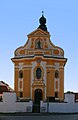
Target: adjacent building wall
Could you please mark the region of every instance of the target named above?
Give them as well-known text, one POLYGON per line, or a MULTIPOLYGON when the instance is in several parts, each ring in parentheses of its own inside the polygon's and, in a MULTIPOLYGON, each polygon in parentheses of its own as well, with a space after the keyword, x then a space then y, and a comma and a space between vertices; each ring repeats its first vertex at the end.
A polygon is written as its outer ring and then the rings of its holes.
MULTIPOLYGON (((48 112, 53 113, 78 113, 78 102, 75 102, 75 98, 74 100, 75 96, 74 94, 67 94, 69 93, 65 94, 65 98, 64 102, 50 102, 49 104, 49 111, 48 112)), ((48 105, 46 102, 41 101, 41 112, 47 112, 47 107, 48 105)))
POLYGON ((6 113, 13 112, 11 113, 16 112, 32 112, 32 101, 28 102, 18 102, 16 97, 16 93, 12 93, 8 92, 7 93, 3 93, 3 102, 0 102, 0 112, 2 112, 3 113, 4 112, 6 113))

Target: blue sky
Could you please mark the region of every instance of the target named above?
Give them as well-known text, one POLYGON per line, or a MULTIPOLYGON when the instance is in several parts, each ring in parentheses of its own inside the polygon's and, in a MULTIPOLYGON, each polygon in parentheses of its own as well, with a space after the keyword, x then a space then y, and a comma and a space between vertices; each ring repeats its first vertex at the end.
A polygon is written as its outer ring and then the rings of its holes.
POLYGON ((2 80, 9 84, 12 88, 14 84, 14 66, 11 60, 12 57, 14 57, 14 53, 15 49, 23 45, 24 45, 27 40, 27 34, 28 34, 36 29, 39 25, 39 21, 38 21, 41 16, 41 12, 44 11, 44 16, 45 16, 47 20, 47 25, 46 23, 49 33, 50 31, 51 36, 51 40, 55 45, 59 46, 64 49, 65 53, 65 57, 68 58, 68 61, 65 67, 65 92, 70 90, 71 91, 78 91, 78 84, 77 86, 78 80, 78 75, 77 77, 78 71, 78 52, 77 54, 78 48, 78 0, 0 0, 0 69, 0 80, 2 80))

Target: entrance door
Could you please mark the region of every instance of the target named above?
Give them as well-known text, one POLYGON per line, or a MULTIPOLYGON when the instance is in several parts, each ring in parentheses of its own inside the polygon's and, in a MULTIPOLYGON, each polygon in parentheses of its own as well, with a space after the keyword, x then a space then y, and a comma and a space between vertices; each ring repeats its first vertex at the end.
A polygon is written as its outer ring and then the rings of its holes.
POLYGON ((40 100, 42 100, 42 90, 40 89, 36 89, 34 93, 34 99, 33 108, 33 112, 40 112, 40 100))
POLYGON ((40 89, 36 89, 35 92, 35 96, 34 94, 35 98, 35 102, 37 103, 40 103, 40 100, 42 100, 42 90, 40 89))

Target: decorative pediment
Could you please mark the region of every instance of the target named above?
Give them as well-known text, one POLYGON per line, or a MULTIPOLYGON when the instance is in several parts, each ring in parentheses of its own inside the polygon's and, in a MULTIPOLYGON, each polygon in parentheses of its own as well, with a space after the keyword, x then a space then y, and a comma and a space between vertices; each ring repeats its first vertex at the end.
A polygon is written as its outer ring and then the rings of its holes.
POLYGON ((39 36, 43 37, 42 36, 50 37, 50 36, 49 32, 44 31, 40 29, 37 29, 26 36, 28 36, 28 38, 31 37, 36 37, 37 36, 38 37, 39 36))
POLYGON ((29 34, 28 35, 28 39, 25 45, 16 49, 15 52, 15 56, 25 56, 30 55, 28 56, 33 55, 47 55, 58 56, 62 56, 63 57, 64 56, 64 52, 62 48, 61 50, 61 48, 54 45, 50 39, 50 35, 49 32, 41 30, 39 27, 37 30, 36 28, 36 30, 29 34))

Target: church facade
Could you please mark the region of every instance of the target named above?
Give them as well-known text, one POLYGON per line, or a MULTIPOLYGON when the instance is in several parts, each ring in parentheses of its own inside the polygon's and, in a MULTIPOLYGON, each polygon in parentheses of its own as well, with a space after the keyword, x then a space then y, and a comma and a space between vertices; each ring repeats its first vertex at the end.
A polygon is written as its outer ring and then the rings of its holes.
POLYGON ((15 50, 14 54, 14 58, 12 58, 12 62, 14 63, 14 89, 18 97, 21 98, 36 101, 41 100, 46 101, 47 99, 48 98, 54 100, 52 99, 63 101, 64 99, 64 68, 67 61, 67 60, 64 56, 64 50, 61 48, 54 45, 50 39, 50 34, 47 29, 46 24, 46 19, 43 14, 42 16, 39 20, 40 24, 38 28, 34 31, 27 35, 28 36, 28 40, 26 41, 25 45, 20 47, 15 50))

